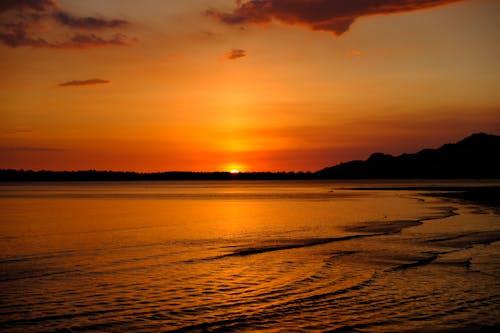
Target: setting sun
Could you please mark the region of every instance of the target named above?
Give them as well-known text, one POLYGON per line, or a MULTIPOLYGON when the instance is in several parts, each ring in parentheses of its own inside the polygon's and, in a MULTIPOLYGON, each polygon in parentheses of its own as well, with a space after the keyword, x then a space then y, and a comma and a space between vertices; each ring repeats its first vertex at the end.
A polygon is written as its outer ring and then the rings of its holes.
POLYGON ((374 151, 396 154, 414 151, 438 142, 452 142, 478 131, 497 133, 500 126, 498 114, 500 77, 497 73, 499 24, 495 14, 499 9, 497 2, 488 0, 466 1, 441 0, 418 2, 410 6, 401 0, 390 0, 391 5, 375 6, 371 2, 357 1, 353 12, 344 3, 312 0, 288 1, 236 1, 226 0, 156 1, 146 0, 147 6, 115 0, 85 2, 55 0, 10 1, 0 7, 0 62, 4 79, 0 84, 0 168, 14 169, 101 170, 131 170, 144 172, 181 171, 315 171, 344 161, 367 158, 374 151), (245 165, 231 164, 233 160, 244 161, 245 165), (452 118, 454 126, 442 126, 452 118), (25 64, 36 64, 36 72, 25 64), (297 49, 297 43, 305 43, 306 47, 297 49))
POLYGON ((232 174, 237 174, 242 172, 247 171, 247 166, 239 163, 231 163, 224 165, 222 168, 222 170, 226 170, 228 172, 232 174))
POLYGON ((500 326, 500 81, 500 0, 233 0, 145 1, 0 0, 0 261, 0 332, 101 330, 113 332, 176 331, 359 331, 489 332, 500 326))

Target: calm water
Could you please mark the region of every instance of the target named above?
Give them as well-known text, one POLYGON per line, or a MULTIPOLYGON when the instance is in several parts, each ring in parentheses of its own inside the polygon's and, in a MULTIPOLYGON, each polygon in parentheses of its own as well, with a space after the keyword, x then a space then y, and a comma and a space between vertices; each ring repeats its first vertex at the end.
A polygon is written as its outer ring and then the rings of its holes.
MULTIPOLYGON (((374 186, 366 183, 304 182, 139 182, 131 183, 0 184, 0 330, 7 332, 55 331, 144 332, 190 331, 197 332, 264 331, 344 331, 377 332, 477 330, 500 325, 500 217, 487 208, 422 195, 414 191, 357 191, 346 189, 353 186, 374 186)), ((377 183, 388 187, 393 183, 377 183)))

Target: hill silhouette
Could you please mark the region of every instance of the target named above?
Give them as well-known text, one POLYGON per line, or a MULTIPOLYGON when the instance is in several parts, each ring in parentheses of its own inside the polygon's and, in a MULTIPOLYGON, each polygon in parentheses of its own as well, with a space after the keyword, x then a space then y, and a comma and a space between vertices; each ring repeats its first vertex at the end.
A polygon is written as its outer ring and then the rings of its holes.
POLYGON ((427 178, 470 178, 474 179, 485 178, 500 178, 500 136, 478 133, 470 136, 454 144, 446 144, 437 149, 425 149, 413 154, 405 154, 394 156, 382 153, 374 153, 365 161, 358 160, 347 162, 320 170, 316 173, 320 178, 339 179, 387 179, 391 178, 404 179, 427 178))
POLYGON ((394 156, 382 153, 374 153, 365 161, 357 160, 343 163, 314 172, 244 172, 237 174, 232 174, 228 172, 167 172, 147 173, 91 170, 83 171, 64 171, 0 170, 0 181, 6 182, 17 181, 143 181, 166 180, 298 180, 321 179, 396 179, 455 178, 460 179, 500 178, 500 136, 478 133, 470 136, 454 144, 446 144, 437 149, 425 149, 417 153, 394 156))

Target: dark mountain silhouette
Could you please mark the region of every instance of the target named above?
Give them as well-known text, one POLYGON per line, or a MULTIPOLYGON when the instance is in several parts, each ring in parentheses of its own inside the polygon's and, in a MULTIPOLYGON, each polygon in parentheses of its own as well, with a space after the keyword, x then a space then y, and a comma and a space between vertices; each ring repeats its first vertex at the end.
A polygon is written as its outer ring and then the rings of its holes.
POLYGON ((327 179, 405 179, 432 178, 500 178, 500 136, 479 133, 470 136, 455 144, 447 144, 437 149, 426 149, 414 154, 405 154, 398 156, 393 156, 381 153, 374 153, 365 161, 352 161, 344 163, 315 172, 244 172, 237 174, 232 174, 228 172, 169 172, 147 173, 90 170, 84 171, 64 171, 0 170, 0 181, 7 182, 14 181, 141 181, 164 180, 294 180, 327 179))
POLYGON ((323 169, 315 173, 321 178, 342 179, 382 179, 397 178, 401 179, 430 178, 500 178, 500 136, 478 133, 470 136, 454 144, 446 144, 437 149, 425 149, 417 153, 396 156, 380 153, 374 153, 366 161, 351 161, 323 169))

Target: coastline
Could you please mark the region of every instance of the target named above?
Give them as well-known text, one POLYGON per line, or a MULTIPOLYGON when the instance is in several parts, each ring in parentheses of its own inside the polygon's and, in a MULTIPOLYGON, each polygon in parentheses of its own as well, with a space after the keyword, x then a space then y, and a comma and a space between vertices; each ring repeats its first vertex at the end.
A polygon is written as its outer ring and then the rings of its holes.
POLYGON ((454 200, 458 200, 464 203, 472 203, 491 208, 494 208, 495 214, 500 214, 500 186, 492 185, 490 186, 436 186, 394 187, 367 187, 349 188, 350 190, 361 191, 419 191, 424 196, 444 198, 454 200))

